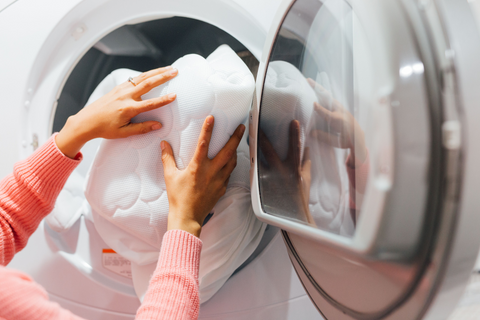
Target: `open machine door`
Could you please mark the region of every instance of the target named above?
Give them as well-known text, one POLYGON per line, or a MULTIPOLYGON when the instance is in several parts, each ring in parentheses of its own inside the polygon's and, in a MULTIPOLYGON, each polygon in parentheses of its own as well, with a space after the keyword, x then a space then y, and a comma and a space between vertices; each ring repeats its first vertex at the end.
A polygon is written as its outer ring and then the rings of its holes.
POLYGON ((446 319, 458 301, 474 265, 480 243, 480 198, 477 193, 480 182, 480 148, 478 144, 480 111, 480 39, 471 8, 466 0, 286 0, 278 12, 265 46, 257 80, 257 91, 250 118, 250 131, 252 198, 254 209, 259 219, 281 228, 291 261, 308 294, 320 313, 327 319, 446 319))

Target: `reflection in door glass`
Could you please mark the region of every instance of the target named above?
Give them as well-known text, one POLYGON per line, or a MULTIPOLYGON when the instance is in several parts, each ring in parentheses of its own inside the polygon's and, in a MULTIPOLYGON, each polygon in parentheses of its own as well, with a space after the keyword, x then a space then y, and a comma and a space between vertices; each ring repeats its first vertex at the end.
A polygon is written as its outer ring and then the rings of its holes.
POLYGON ((368 109, 356 102, 354 64, 354 19, 351 8, 347 2, 335 0, 320 1, 316 0, 298 0, 292 7, 285 19, 273 48, 266 74, 260 111, 258 146, 258 170, 261 201, 264 212, 340 235, 351 237, 361 213, 360 209, 369 171, 369 156, 361 123, 368 109))

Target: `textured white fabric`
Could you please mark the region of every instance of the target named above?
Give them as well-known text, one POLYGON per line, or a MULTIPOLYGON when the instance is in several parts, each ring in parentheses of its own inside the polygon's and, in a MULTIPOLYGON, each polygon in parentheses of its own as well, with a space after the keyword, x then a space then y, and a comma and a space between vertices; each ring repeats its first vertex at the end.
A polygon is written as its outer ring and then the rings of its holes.
MULTIPOLYGON (((242 60, 227 46, 221 46, 206 59, 194 54, 183 56, 172 65, 180 71, 176 78, 154 89, 141 98, 148 99, 170 93, 177 93, 177 99, 169 105, 137 116, 132 121, 159 120, 163 125, 162 129, 143 135, 115 140, 103 140, 89 173, 85 194, 91 206, 96 229, 108 245, 118 253, 132 261, 132 265, 139 267, 151 265, 157 261, 163 236, 167 228, 168 203, 159 148, 161 140, 167 140, 172 146, 178 168, 183 170, 192 158, 204 120, 209 113, 215 117, 215 124, 208 154, 211 159, 221 150, 239 124, 246 121, 254 89, 254 78, 242 60)), ((249 185, 249 158, 248 147, 244 137, 237 153, 239 162, 230 179, 227 194, 221 198, 213 210, 213 215, 203 229, 201 236, 203 243, 199 275, 201 303, 207 301, 223 284, 228 278, 254 251, 263 235, 265 225, 256 219, 251 208, 249 185)), ((130 77, 134 77, 140 73, 125 68, 113 72, 102 81, 91 96, 90 101, 97 99, 130 77)), ((139 268, 133 267, 134 283, 138 286, 138 279, 149 278, 138 274, 139 268)), ((136 288, 140 297, 142 289, 136 288)))
POLYGON ((345 166, 345 162, 347 154, 345 150, 331 147, 311 137, 310 131, 314 129, 329 130, 328 123, 314 111, 314 102, 318 102, 328 109, 332 109, 332 95, 325 89, 330 87, 328 77, 325 73, 319 74, 316 80, 323 86, 315 90, 311 87, 301 72, 293 65, 284 61, 272 61, 269 65, 266 77, 262 101, 260 122, 261 128, 282 160, 287 156, 289 136, 289 127, 292 120, 298 120, 300 124, 300 136, 302 155, 305 147, 309 147, 312 164, 311 169, 311 182, 309 204, 310 212, 318 227, 340 235, 351 236, 355 232, 349 209, 349 182, 345 166))
POLYGON ((78 172, 74 171, 72 173, 58 197, 53 210, 46 218, 46 222, 50 227, 53 230, 60 233, 70 229, 82 214, 84 210, 83 206, 85 199, 83 193, 83 188, 84 178, 78 172))
POLYGON ((292 120, 298 120, 300 123, 300 133, 301 149, 303 152, 306 139, 306 135, 314 122, 312 120, 314 108, 313 103, 317 100, 314 92, 302 74, 296 67, 289 63, 284 61, 274 61, 269 63, 268 71, 266 76, 262 101, 261 112, 261 128, 275 149, 280 159, 284 160, 287 155, 288 147, 289 127, 292 120))
POLYGON ((90 215, 90 208, 88 203, 85 198, 84 193, 85 178, 92 163, 97 150, 102 139, 95 139, 90 141, 82 148, 83 158, 82 162, 79 165, 72 173, 58 197, 54 208, 51 213, 47 216, 45 220, 48 226, 53 230, 60 233, 68 231, 82 215, 89 217, 90 215))

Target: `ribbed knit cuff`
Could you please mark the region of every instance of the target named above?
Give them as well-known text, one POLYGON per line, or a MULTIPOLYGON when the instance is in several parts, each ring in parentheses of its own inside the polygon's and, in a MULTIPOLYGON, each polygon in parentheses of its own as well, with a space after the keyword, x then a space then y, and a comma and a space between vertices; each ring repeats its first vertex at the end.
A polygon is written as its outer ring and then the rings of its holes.
POLYGON ((33 191, 38 194, 40 198, 48 204, 53 204, 68 178, 72 172, 82 160, 82 155, 80 152, 74 160, 64 155, 56 146, 55 139, 56 133, 49 140, 26 159, 17 163, 14 168, 14 175, 17 180, 20 181, 33 191))
POLYGON ((163 270, 172 268, 178 270, 180 269, 187 270, 193 277, 198 278, 200 255, 202 247, 202 241, 193 235, 183 230, 170 230, 164 234, 160 256, 157 267, 157 270, 163 270))

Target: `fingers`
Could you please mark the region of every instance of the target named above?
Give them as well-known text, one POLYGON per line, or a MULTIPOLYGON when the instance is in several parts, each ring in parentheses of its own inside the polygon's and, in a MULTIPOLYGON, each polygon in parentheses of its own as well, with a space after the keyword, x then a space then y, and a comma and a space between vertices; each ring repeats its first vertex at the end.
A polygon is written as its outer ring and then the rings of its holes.
POLYGON ((307 78, 307 81, 312 88, 317 92, 315 93, 324 94, 330 94, 330 92, 324 87, 312 79, 311 78, 307 78))
POLYGON ((214 157, 213 162, 217 168, 223 168, 232 157, 236 154, 236 150, 243 136, 246 127, 242 124, 240 124, 235 131, 229 140, 219 153, 214 157))
POLYGON ((141 113, 159 108, 168 104, 172 102, 176 99, 176 94, 174 93, 169 93, 171 94, 166 95, 156 98, 143 101, 139 102, 138 103, 134 105, 135 115, 135 116, 141 113))
POLYGON ((266 160, 268 165, 273 167, 278 168, 281 166, 281 161, 272 145, 265 134, 262 129, 259 129, 259 143, 262 153, 266 160))
POLYGON ((333 116, 332 112, 325 108, 323 106, 316 102, 314 102, 314 107, 317 112, 321 117, 327 121, 333 116))
POLYGON ((307 146, 304 150, 304 152, 302 164, 302 168, 306 166, 307 166, 311 165, 310 152, 310 148, 308 147, 307 146))
POLYGON ((174 78, 178 73, 177 69, 172 68, 158 74, 150 77, 144 80, 138 84, 133 89, 133 97, 137 99, 143 95, 147 93, 152 89, 174 78))
POLYGON ((312 79, 311 78, 307 78, 307 81, 311 87, 317 91, 317 93, 325 94, 329 94, 330 92, 324 87, 312 79))
POLYGON ((169 174, 173 173, 177 169, 173 153, 173 151, 169 143, 165 141, 161 141, 161 142, 160 146, 162 151, 162 155, 161 157, 163 165, 164 171, 164 175, 166 176, 169 174))
POLYGON ((138 76, 134 78, 135 83, 139 84, 143 81, 151 77, 168 71, 172 69, 174 67, 170 66, 165 66, 167 67, 163 67, 151 70, 147 72, 142 73, 138 76))
POLYGON ((293 163, 295 167, 296 168, 300 166, 301 145, 300 138, 300 125, 298 120, 294 120, 290 123, 289 138, 289 147, 288 152, 287 161, 293 161, 293 163))
POLYGON ((234 154, 226 164, 220 171, 220 174, 223 179, 226 179, 227 182, 226 182, 228 185, 228 180, 231 174, 235 168, 237 164, 237 153, 235 152, 234 154))
POLYGON ((156 130, 160 129, 162 126, 159 122, 155 121, 145 121, 147 122, 137 123, 130 123, 127 125, 121 128, 122 134, 123 132, 123 137, 126 137, 134 135, 143 134, 156 130))
POLYGON ((320 130, 313 130, 311 134, 315 139, 316 137, 318 141, 325 143, 333 147, 341 148, 342 146, 339 139, 339 136, 320 130))
POLYGON ((202 127, 199 137, 196 150, 192 160, 201 161, 208 157, 208 151, 209 145, 211 138, 214 125, 214 117, 210 115, 206 117, 206 118, 202 127))
POLYGON ((225 188, 227 188, 229 181, 230 177, 229 175, 227 179, 226 179, 224 184, 225 188))
POLYGON ((338 100, 337 102, 333 97, 331 92, 330 92, 325 88, 321 85, 316 82, 312 79, 308 77, 307 81, 311 87, 312 88, 313 88, 316 95, 319 103, 328 108, 332 110, 336 109, 335 108, 334 104, 338 104, 338 100))

